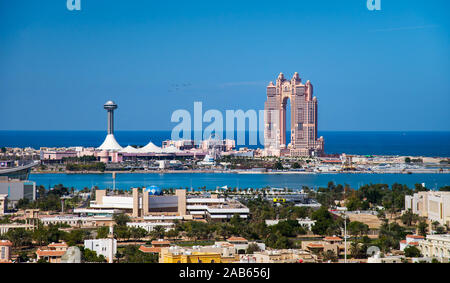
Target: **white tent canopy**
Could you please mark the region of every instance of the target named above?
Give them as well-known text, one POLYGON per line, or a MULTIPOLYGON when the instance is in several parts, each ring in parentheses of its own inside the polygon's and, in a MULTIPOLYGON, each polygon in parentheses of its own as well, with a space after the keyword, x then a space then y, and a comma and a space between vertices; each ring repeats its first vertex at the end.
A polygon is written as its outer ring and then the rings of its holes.
POLYGON ((139 153, 139 149, 133 147, 129 145, 128 146, 120 151, 120 152, 125 153, 139 153))
POLYGON ((177 148, 176 147, 172 145, 172 146, 167 147, 161 150, 165 153, 178 153, 183 152, 177 148))
POLYGON ((122 149, 122 148, 118 143, 115 138, 113 134, 108 134, 110 135, 107 135, 104 141, 101 146, 96 149, 102 150, 115 151, 123 150, 122 149))
POLYGON ((142 148, 138 149, 140 153, 161 153, 163 152, 162 148, 157 146, 151 142, 150 141, 147 145, 142 148))

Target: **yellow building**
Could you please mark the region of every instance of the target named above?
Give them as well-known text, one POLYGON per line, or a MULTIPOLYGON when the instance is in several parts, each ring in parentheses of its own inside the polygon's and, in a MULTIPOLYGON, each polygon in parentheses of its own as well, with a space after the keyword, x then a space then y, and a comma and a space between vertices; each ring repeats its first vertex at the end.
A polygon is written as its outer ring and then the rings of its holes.
POLYGON ((207 252, 194 252, 186 251, 182 252, 176 251, 170 251, 169 248, 163 248, 161 251, 159 261, 161 263, 221 263, 221 256, 219 253, 207 252))
POLYGON ((239 257, 235 250, 234 245, 227 243, 216 243, 215 245, 209 246, 204 246, 182 247, 177 246, 169 247, 165 247, 161 248, 161 252, 159 254, 159 262, 162 263, 226 263, 237 262, 239 261, 239 257))

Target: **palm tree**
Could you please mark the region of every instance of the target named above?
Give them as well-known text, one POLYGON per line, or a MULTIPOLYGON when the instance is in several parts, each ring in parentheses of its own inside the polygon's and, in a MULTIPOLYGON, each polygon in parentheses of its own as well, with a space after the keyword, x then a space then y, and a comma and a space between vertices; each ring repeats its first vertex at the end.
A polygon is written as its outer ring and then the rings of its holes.
POLYGON ((440 224, 438 221, 434 221, 430 224, 432 224, 432 228, 435 232, 436 231, 440 224))
POLYGON ((156 228, 155 226, 151 232, 150 231, 151 236, 157 239, 161 239, 164 238, 165 234, 165 228, 162 226, 156 226, 156 228))

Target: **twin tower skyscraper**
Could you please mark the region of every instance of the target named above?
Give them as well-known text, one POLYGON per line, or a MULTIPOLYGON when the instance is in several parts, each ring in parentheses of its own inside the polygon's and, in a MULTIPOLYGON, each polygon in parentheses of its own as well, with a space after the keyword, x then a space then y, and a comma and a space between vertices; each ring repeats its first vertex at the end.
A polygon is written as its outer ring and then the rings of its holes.
POLYGON ((271 81, 267 87, 267 100, 265 103, 265 116, 264 143, 266 155, 285 156, 318 156, 324 153, 324 141, 323 137, 317 138, 317 99, 313 95, 313 87, 309 80, 304 85, 296 71, 291 80, 286 80, 282 72, 280 73, 274 85, 271 81), (291 104, 291 129, 290 127, 291 140, 290 144, 286 144, 286 107, 289 100, 291 104))

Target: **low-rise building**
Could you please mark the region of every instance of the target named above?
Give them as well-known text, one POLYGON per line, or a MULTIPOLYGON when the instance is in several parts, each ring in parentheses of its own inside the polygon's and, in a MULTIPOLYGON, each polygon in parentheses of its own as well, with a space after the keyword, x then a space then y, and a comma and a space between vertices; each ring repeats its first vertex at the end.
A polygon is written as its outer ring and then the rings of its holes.
POLYGON ((227 239, 227 243, 231 244, 234 248, 236 253, 241 254, 239 253, 244 253, 247 251, 249 244, 248 240, 242 237, 231 237, 227 239))
MULTIPOLYGON (((316 221, 308 218, 300 218, 296 219, 300 226, 301 226, 309 230, 313 227, 316 221)), ((286 219, 282 219, 280 220, 278 219, 272 220, 266 219, 268 220, 265 220, 266 225, 269 226, 277 225, 280 221, 286 221, 286 219)))
POLYGON ((11 263, 11 251, 12 243, 8 240, 0 240, 0 263, 11 263))
POLYGON ((435 258, 442 262, 449 262, 450 256, 450 234, 445 234, 441 235, 427 235, 425 240, 419 241, 419 248, 421 252, 424 257, 435 258))
POLYGON ((387 255, 386 256, 381 254, 382 253, 378 252, 377 253, 367 259, 367 263, 401 263, 403 262, 405 258, 403 256, 387 255))
POLYGON ((204 247, 180 248, 182 247, 167 247, 165 248, 161 248, 161 251, 159 255, 159 262, 162 263, 221 263, 221 251, 218 249, 208 249, 204 247))
POLYGON ((250 254, 240 255, 239 262, 242 263, 302 263, 315 262, 315 257, 311 253, 304 250, 298 249, 283 249, 281 250, 268 250, 257 252, 250 254))
POLYGON ((42 259, 50 263, 59 263, 61 262, 61 258, 66 252, 68 248, 68 246, 66 243, 62 242, 63 243, 52 243, 47 246, 47 248, 40 248, 36 251, 37 259, 38 261, 42 259))
POLYGON ((28 224, 14 223, 10 223, 8 224, 0 224, 0 235, 6 234, 9 230, 14 229, 22 228, 28 230, 32 230, 34 229, 34 225, 28 224))
POLYGON ((162 248, 166 248, 171 246, 171 242, 166 240, 160 239, 159 240, 155 240, 151 242, 152 246, 150 247, 146 247, 148 246, 141 245, 139 249, 141 252, 148 253, 155 253, 159 254, 160 253, 162 248))
POLYGON ((85 249, 89 249, 96 252, 98 256, 99 255, 103 255, 106 258, 109 263, 113 263, 114 256, 117 252, 117 240, 111 237, 107 238, 101 239, 93 239, 85 240, 84 243, 84 247, 85 249))
POLYGON ((155 228, 156 227, 160 226, 163 227, 166 232, 174 229, 175 225, 175 223, 171 222, 129 222, 126 224, 128 227, 141 228, 147 231, 148 232, 152 232, 155 228))
MULTIPOLYGON (((183 219, 207 219, 223 221, 228 220, 237 214, 242 218, 247 218, 249 214, 249 209, 241 203, 235 200, 226 198, 221 198, 216 195, 188 196, 186 190, 180 189, 175 191, 175 195, 166 195, 162 194, 161 190, 156 190, 149 188, 143 188, 142 193, 136 188, 132 188, 132 195, 107 195, 106 190, 96 190, 96 200, 91 202, 90 209, 96 210, 97 214, 105 210, 119 210, 126 213, 132 214, 133 217, 142 217, 144 218, 152 216, 180 217, 183 219)), ((79 210, 74 211, 79 213, 79 210)))
POLYGON ((53 224, 53 225, 60 224, 64 224, 68 225, 72 227, 96 227, 109 226, 114 223, 113 217, 103 216, 94 216, 84 217, 69 215, 61 216, 47 217, 43 217, 39 219, 44 225, 48 225, 53 224))
POLYGON ((407 247, 414 246, 418 248, 419 246, 419 242, 424 240, 425 238, 425 237, 418 235, 407 235, 405 239, 405 240, 400 241, 400 250, 403 251, 407 247))
MULTIPOLYGON (((213 245, 207 246, 179 247, 180 246, 162 247, 159 255, 159 262, 162 263, 230 263, 239 261, 239 256, 236 250, 235 245, 227 241, 228 242, 217 242, 213 245)), ((238 245, 243 242, 239 239, 234 239, 238 241, 238 245)))
POLYGON ((161 252, 161 248, 159 247, 146 247, 148 246, 141 245, 139 248, 140 251, 144 253, 148 253, 159 254, 161 252))
MULTIPOLYGON (((337 255, 344 255, 345 253, 345 245, 342 238, 334 236, 329 236, 331 237, 325 237, 320 241, 302 241, 301 245, 303 250, 310 252, 317 255, 330 250, 334 252, 337 255)), ((347 253, 349 253, 349 245, 349 241, 347 241, 347 253)))

